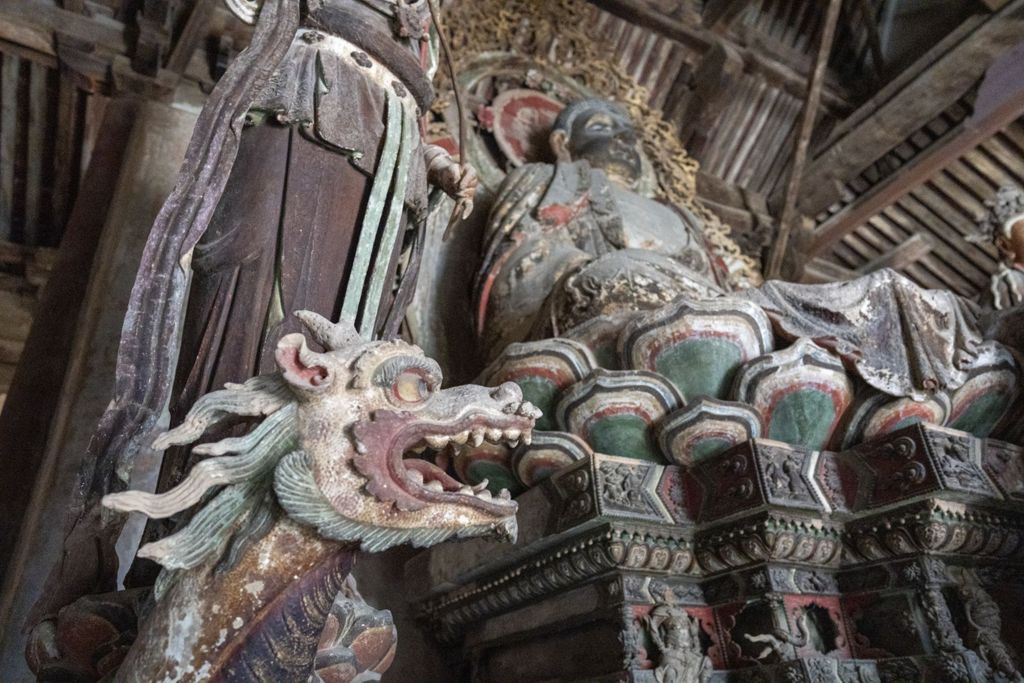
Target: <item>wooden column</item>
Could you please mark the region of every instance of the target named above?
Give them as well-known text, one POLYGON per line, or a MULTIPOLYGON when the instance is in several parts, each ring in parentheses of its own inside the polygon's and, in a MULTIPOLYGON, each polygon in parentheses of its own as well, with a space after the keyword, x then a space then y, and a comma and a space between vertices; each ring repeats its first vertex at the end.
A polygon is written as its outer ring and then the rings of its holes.
POLYGON ((0 552, 0 569, 6 569, 0 601, 0 670, 11 675, 3 680, 27 680, 29 676, 22 655, 24 642, 23 625, 50 569, 61 559, 66 514, 75 499, 81 457, 101 414, 111 397, 118 342, 130 291, 150 226, 173 184, 198 112, 196 106, 178 107, 121 96, 107 104, 103 125, 70 220, 55 272, 43 295, 42 311, 32 330, 0 422, 0 481, 11 483, 0 498, 0 548, 15 552, 0 552))
POLYGON ((800 189, 807 152, 819 105, 821 89, 823 84, 842 0, 830 0, 815 60, 815 64, 808 82, 808 93, 801 112, 800 122, 783 205, 779 221, 779 231, 770 252, 765 274, 767 278, 778 277, 782 271, 783 261, 789 246, 790 234, 797 219, 797 208, 796 204, 800 189))

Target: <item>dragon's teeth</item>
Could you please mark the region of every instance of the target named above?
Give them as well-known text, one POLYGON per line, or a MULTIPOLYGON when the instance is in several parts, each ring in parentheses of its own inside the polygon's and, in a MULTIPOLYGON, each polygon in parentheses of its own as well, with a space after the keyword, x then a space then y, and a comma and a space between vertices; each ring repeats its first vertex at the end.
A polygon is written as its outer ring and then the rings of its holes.
POLYGON ((432 491, 437 492, 443 492, 444 490, 442 483, 439 481, 434 480, 425 484, 425 488, 432 491))
POLYGON ((509 491, 505 487, 499 491, 498 497, 504 500, 511 500, 511 496, 509 491))
POLYGON ((488 500, 494 499, 491 492, 486 488, 476 493, 476 496, 481 499, 488 500))
POLYGON ((528 446, 532 443, 532 433, 528 431, 523 433, 522 438, 523 443, 528 446))
POLYGON ((472 487, 472 491, 475 493, 485 489, 489 483, 489 480, 485 478, 480 482, 472 487))
POLYGON ((507 443, 509 447, 513 448, 517 448, 520 444, 520 440, 519 439, 515 439, 513 440, 509 440, 507 443))
POLYGON ((485 437, 483 431, 474 431, 471 435, 471 444, 475 447, 479 447, 483 442, 485 437))
POLYGON ((495 443, 499 442, 502 438, 503 432, 499 429, 490 428, 486 430, 486 437, 488 441, 495 443))
POLYGON ((460 486, 459 494, 474 495, 473 488, 467 485, 460 486))
POLYGON ((456 444, 463 445, 468 441, 469 437, 469 431, 464 431, 459 433, 452 436, 451 441, 456 444))
POLYGON ((510 429, 505 432, 505 438, 510 442, 514 441, 518 441, 521 435, 521 431, 516 429, 510 429))
POLYGON ((407 478, 417 484, 422 485, 424 481, 424 475, 418 470, 412 469, 408 470, 406 474, 407 478))
POLYGON ((449 443, 449 437, 442 435, 425 436, 425 440, 430 447, 436 449, 441 449, 449 443))

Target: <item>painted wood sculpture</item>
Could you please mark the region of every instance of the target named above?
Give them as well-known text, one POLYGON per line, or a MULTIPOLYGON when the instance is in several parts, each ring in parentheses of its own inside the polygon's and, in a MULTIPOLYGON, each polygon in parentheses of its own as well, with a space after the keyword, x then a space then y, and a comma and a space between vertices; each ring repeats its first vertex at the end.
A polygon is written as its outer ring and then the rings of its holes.
MULTIPOLYGON (((638 193, 644 163, 637 133, 625 111, 603 100, 584 99, 566 107, 554 121, 550 142, 557 162, 524 164, 512 171, 500 187, 491 210, 478 279, 478 325, 495 359, 480 380, 514 380, 539 401, 546 430, 559 429, 583 438, 596 452, 687 464, 755 435, 816 450, 878 436, 918 421, 948 424, 985 436, 1007 427, 1014 400, 1021 390, 1020 365, 1013 353, 995 341, 983 341, 974 306, 948 292, 924 290, 892 271, 881 271, 850 282, 813 286, 774 281, 755 289, 734 290, 701 237, 701 222, 695 213, 674 210, 638 193), (753 411, 756 423, 741 419, 722 434, 722 406, 707 399, 736 402, 732 413, 753 411), (558 359, 566 354, 579 359, 567 375, 558 359), (853 409, 855 391, 862 397, 853 409)), ((489 454, 509 471, 522 453, 489 454)), ((462 453, 463 470, 471 469, 472 453, 462 453)))
MULTIPOLYGON (((169 403, 172 425, 178 424, 200 396, 214 388, 272 370, 277 339, 298 328, 287 311, 306 309, 354 323, 365 338, 394 336, 416 279, 416 236, 427 211, 428 181, 459 199, 458 212, 469 212, 477 180, 470 167, 457 165, 444 151, 421 142, 418 114, 429 110, 434 95, 431 80, 435 64, 427 2, 351 0, 305 3, 296 0, 232 1, 231 9, 256 26, 251 45, 230 63, 201 112, 175 187, 152 226, 124 321, 113 400, 91 440, 81 487, 85 494, 72 511, 66 552, 77 559, 57 566, 35 611, 35 621, 52 617, 60 607, 83 594, 111 590, 117 572, 113 544, 122 525, 102 518, 98 498, 122 485, 140 449, 147 446, 163 409, 169 403), (395 273, 403 248, 411 255, 398 287, 395 273)), ((188 447, 166 452, 159 482, 160 491, 178 484, 194 460, 188 447)))
MULTIPOLYGON (((747 291, 715 266, 722 238, 694 198, 695 170, 652 113, 647 93, 574 27, 586 3, 567 0, 493 2, 459 4, 460 42, 467 51, 463 81, 480 98, 474 159, 507 155, 479 165, 484 185, 496 195, 483 246, 475 320, 492 363, 484 375, 543 384, 555 431, 488 458, 520 477, 521 537, 514 549, 478 541, 430 550, 409 564, 409 577, 434 571, 415 599, 422 619, 480 680, 767 681, 867 683, 905 681, 1019 681, 1020 625, 1024 450, 996 439, 1012 434, 1020 359, 987 339, 974 306, 947 292, 923 290, 892 271, 824 287, 775 282, 747 291), (656 233, 666 199, 697 219, 672 236, 705 240, 717 291, 697 292, 693 268, 672 241, 650 241, 646 253, 627 243, 631 235, 656 233), (559 433, 585 457, 535 472, 518 466, 549 453, 559 433), (586 346, 597 367, 575 380, 551 350, 586 346), (548 158, 529 122, 548 120, 559 130, 548 158), (656 178, 636 181, 637 155, 652 158, 656 178), (623 109, 591 102, 596 95, 614 99, 623 109), (552 101, 569 106, 552 119, 552 101), (532 100, 542 112, 523 111, 532 100)), ((463 471, 472 471, 473 449, 458 452, 463 471)))
MULTIPOLYGON (((442 390, 440 369, 416 348, 400 341, 365 341, 349 323, 332 324, 314 313, 300 312, 299 317, 322 352, 312 350, 303 334, 293 333, 279 340, 275 355, 279 370, 208 394, 198 400, 182 424, 161 436, 156 447, 193 443, 225 423, 247 418, 254 426, 244 436, 228 437, 196 447, 207 457, 177 487, 160 494, 131 491, 109 494, 102 501, 107 508, 161 518, 197 507, 185 528, 141 548, 140 556, 152 558, 163 567, 150 604, 143 612, 134 643, 126 650, 116 681, 196 680, 306 681, 311 674, 322 629, 358 551, 378 551, 403 543, 426 547, 453 537, 488 535, 515 540, 517 506, 506 490, 496 495, 461 484, 414 453, 478 437, 492 441, 528 439, 538 413, 511 383, 497 388, 462 386, 442 390)), ((41 675, 60 670, 61 661, 46 661, 46 653, 70 653, 82 645, 57 623, 56 633, 38 632, 33 647, 41 675)), ((101 623, 106 613, 99 609, 93 619, 101 623)))

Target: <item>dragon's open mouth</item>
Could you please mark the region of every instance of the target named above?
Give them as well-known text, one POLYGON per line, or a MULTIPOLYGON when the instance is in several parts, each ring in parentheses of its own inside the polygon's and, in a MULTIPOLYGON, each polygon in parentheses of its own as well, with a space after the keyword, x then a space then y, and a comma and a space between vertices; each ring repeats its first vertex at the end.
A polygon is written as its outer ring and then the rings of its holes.
POLYGON ((444 452, 454 455, 464 448, 476 447, 485 443, 504 444, 514 447, 523 442, 529 444, 532 437, 534 407, 525 402, 512 414, 485 411, 473 412, 453 422, 418 422, 407 427, 393 440, 389 468, 392 480, 408 494, 426 502, 468 505, 498 516, 506 516, 515 512, 516 506, 507 489, 503 489, 495 496, 486 487, 486 482, 471 486, 458 481, 432 462, 424 458, 444 452))

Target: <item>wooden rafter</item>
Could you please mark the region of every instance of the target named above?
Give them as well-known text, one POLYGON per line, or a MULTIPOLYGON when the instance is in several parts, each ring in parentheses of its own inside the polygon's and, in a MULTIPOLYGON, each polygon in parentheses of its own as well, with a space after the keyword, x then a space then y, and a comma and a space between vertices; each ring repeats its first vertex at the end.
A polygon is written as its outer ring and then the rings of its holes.
POLYGON ((839 199, 845 184, 948 108, 950 104, 968 92, 998 55, 1015 45, 1024 35, 1024 0, 1012 0, 1001 10, 987 17, 972 17, 836 128, 824 150, 816 154, 804 173, 808 181, 800 198, 800 210, 807 215, 816 215, 839 199))
POLYGON ((196 0, 183 29, 171 50, 166 65, 167 69, 179 75, 184 73, 193 54, 208 30, 208 25, 214 9, 214 0, 196 0))
POLYGON ((933 250, 932 240, 927 234, 919 233, 907 239, 894 248, 856 269, 856 275, 861 275, 885 268, 902 269, 918 261, 933 250))
POLYGON ((877 213, 913 191, 924 182, 1024 114, 1024 73, 1019 66, 1024 56, 1024 43, 999 58, 989 69, 978 91, 973 116, 947 132, 927 149, 902 167, 898 173, 892 175, 824 222, 815 230, 803 251, 810 257, 822 253, 877 213))
POLYGON ((701 20, 704 27, 712 31, 723 32, 727 30, 729 26, 750 4, 749 0, 706 0, 702 13, 701 20))
POLYGON ((50 5, 28 0, 4 0, 0 5, 0 39, 53 56, 57 55, 57 33, 108 53, 125 54, 127 47, 124 36, 124 25, 110 19, 92 18, 50 5))
POLYGON ((867 41, 872 56, 873 66, 877 75, 881 77, 884 72, 884 59, 876 18, 871 6, 870 0, 857 0, 857 5, 867 36, 867 41))
POLYGON ((803 177, 803 171, 812 132, 817 115, 820 96, 842 2, 842 0, 829 0, 824 23, 816 52, 815 63, 808 82, 808 94, 801 111, 799 127, 782 209, 779 220, 779 230, 771 249, 765 273, 768 278, 777 277, 782 271, 783 261, 789 246, 789 238, 799 215, 797 209, 797 199, 803 177))
MULTIPOLYGON (((643 27, 701 53, 705 52, 723 40, 722 36, 700 27, 696 27, 658 12, 640 0, 589 0, 592 4, 633 24, 643 27)), ((746 71, 757 74, 796 98, 805 99, 807 94, 807 75, 798 68, 760 50, 742 46, 730 41, 725 41, 742 59, 746 71)), ((828 89, 824 89, 821 96, 822 100, 828 107, 842 111, 849 110, 850 104, 846 98, 828 89)))

